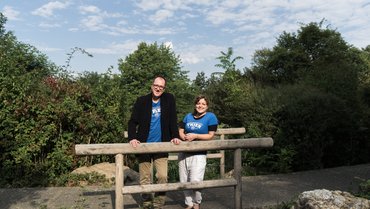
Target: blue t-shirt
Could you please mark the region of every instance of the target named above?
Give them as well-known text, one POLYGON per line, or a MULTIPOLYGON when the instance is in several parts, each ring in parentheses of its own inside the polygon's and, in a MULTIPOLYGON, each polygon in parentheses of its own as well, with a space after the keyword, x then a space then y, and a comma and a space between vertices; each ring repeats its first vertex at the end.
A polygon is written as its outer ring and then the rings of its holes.
MULTIPOLYGON (((206 114, 199 118, 195 118, 191 113, 187 114, 183 120, 185 133, 205 134, 208 134, 210 125, 211 126, 217 126, 218 124, 218 120, 214 113, 210 112, 206 112, 206 114)), ((212 130, 210 131, 214 131, 216 130, 212 130)))
MULTIPOLYGON (((190 113, 185 116, 183 120, 183 124, 179 127, 184 128, 185 134, 187 133, 204 134, 208 134, 210 130, 211 131, 217 131, 218 120, 215 114, 211 112, 206 112, 206 114, 199 118, 196 118, 190 113)), ((188 154, 197 155, 201 154, 205 154, 208 152, 204 151, 200 151, 202 152, 188 152, 188 154)))
POLYGON ((152 111, 150 127, 149 133, 147 141, 149 143, 155 142, 159 142, 163 141, 161 139, 162 134, 161 131, 161 112, 160 101, 156 102, 158 103, 152 102, 152 111))

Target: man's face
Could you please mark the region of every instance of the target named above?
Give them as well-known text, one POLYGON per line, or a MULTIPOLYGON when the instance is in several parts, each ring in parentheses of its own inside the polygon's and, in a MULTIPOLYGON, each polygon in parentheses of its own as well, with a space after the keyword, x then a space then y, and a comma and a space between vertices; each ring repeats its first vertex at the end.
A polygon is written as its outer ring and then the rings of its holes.
POLYGON ((157 98, 161 96, 163 93, 165 89, 165 80, 162 78, 159 77, 155 79, 151 87, 152 92, 154 96, 155 97, 157 98))

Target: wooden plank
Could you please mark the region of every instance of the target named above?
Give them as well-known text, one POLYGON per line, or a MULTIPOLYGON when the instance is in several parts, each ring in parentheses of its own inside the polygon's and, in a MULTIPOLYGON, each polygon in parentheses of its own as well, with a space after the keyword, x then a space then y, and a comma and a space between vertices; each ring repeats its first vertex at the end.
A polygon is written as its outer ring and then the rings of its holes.
POLYGON ((201 189, 206 188, 223 187, 234 186, 238 183, 235 179, 231 178, 232 179, 227 179, 209 180, 198 182, 174 183, 158 184, 138 185, 128 186, 124 186, 122 189, 122 194, 146 193, 158 192, 173 191, 174 191, 190 189, 201 189))
MULTIPOLYGON (((208 153, 207 156, 208 159, 219 158, 223 157, 222 156, 221 153, 208 153)), ((169 155, 168 160, 172 160, 173 161, 178 160, 178 156, 176 155, 169 155)))
POLYGON ((215 134, 218 135, 236 134, 242 134, 246 133, 246 129, 243 127, 239 128, 218 128, 215 134))
MULTIPOLYGON (((243 127, 239 128, 218 128, 218 129, 215 134, 217 135, 228 134, 244 134, 246 131, 247 130, 243 127)), ((126 131, 124 131, 124 138, 128 138, 128 132, 126 131)))
POLYGON ((254 148, 273 147, 273 141, 271 137, 266 137, 264 138, 233 139, 225 140, 195 141, 191 142, 182 142, 178 145, 174 145, 174 144, 170 142, 152 143, 141 143, 137 148, 133 148, 129 143, 122 143, 100 144, 79 144, 75 145, 75 155, 99 155, 104 154, 108 155, 125 154, 136 154, 159 153, 163 152, 166 153, 174 152, 199 151, 222 150, 241 148, 254 148))

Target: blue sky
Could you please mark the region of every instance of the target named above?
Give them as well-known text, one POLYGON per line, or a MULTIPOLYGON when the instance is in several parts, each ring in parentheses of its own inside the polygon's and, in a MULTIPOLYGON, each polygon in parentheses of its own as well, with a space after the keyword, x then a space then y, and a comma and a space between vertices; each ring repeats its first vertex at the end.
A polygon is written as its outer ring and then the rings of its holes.
POLYGON ((308 1, 296 0, 136 0, 59 0, 55 1, 37 0, 0 0, 0 10, 8 19, 5 26, 6 30, 14 32, 18 40, 34 46, 49 57, 51 61, 60 66, 64 65, 72 48, 77 47, 83 48, 95 57, 89 57, 78 52, 71 61, 71 71, 78 73, 85 71, 92 71, 103 73, 112 65, 114 72, 118 72, 118 59, 124 58, 135 50, 140 42, 167 44, 172 47, 175 54, 179 55, 182 61, 182 70, 189 71, 188 75, 192 80, 197 73, 203 71, 208 76, 213 72, 222 72, 222 69, 214 67, 219 62, 215 58, 229 47, 233 48, 235 56, 242 56, 244 60, 236 62, 238 68, 250 67, 251 57, 256 50, 264 48, 272 48, 276 43, 276 39, 283 31, 296 32, 300 27, 300 23, 319 22, 325 18, 332 29, 337 29, 348 43, 360 48, 370 45, 370 0, 312 0, 308 1))

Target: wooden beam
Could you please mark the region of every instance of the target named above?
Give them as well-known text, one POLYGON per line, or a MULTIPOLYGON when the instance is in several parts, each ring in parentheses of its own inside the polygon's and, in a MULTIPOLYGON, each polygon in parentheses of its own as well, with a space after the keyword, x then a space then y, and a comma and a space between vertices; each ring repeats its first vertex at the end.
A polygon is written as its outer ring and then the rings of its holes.
MULTIPOLYGON (((207 159, 220 158, 222 157, 221 154, 222 153, 209 153, 206 155, 207 159)), ((175 161, 173 160, 178 160, 178 156, 176 155, 169 155, 168 160, 175 161)))
POLYGON ((174 145, 174 144, 170 142, 152 143, 141 143, 137 148, 133 148, 129 143, 122 143, 100 144, 79 144, 75 145, 75 151, 76 155, 99 155, 134 154, 160 153, 162 152, 167 153, 176 152, 197 151, 224 150, 240 148, 254 148, 273 147, 273 139, 269 137, 264 138, 233 139, 225 140, 195 141, 191 142, 182 142, 178 145, 174 145))
MULTIPOLYGON (((239 128, 218 128, 218 129, 215 134, 217 135, 228 134, 244 134, 246 131, 247 130, 243 127, 239 128)), ((126 131, 124 131, 124 138, 128 138, 128 132, 126 131)))
POLYGON ((225 134, 223 135, 232 134, 242 134, 246 133, 246 129, 243 127, 239 128, 218 128, 215 134, 217 135, 221 135, 225 134))
POLYGON ((172 191, 182 190, 193 189, 201 189, 206 188, 223 187, 234 186, 238 183, 235 179, 231 178, 229 179, 207 180, 206 181, 196 182, 176 183, 156 184, 140 185, 124 186, 122 189, 122 194, 147 193, 159 192, 172 191))

